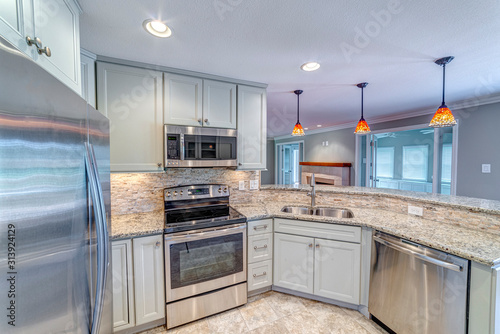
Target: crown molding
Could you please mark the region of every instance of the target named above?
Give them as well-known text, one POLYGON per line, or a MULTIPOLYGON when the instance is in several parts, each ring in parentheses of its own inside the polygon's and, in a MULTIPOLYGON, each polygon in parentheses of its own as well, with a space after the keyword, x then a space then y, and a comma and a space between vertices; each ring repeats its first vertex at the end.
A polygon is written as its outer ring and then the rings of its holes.
POLYGON ((80 51, 81 54, 94 60, 96 60, 97 57, 96 54, 93 53, 85 49, 81 48, 80 51))
MULTIPOLYGON (((474 108, 485 105, 496 103, 500 103, 500 93, 474 98, 472 98, 454 102, 448 105, 451 110, 461 110, 470 108, 474 108)), ((374 118, 370 118, 369 123, 374 124, 398 120, 433 114, 438 108, 427 108, 408 112, 400 113, 374 118)), ((355 128, 357 122, 349 122, 327 127, 310 130, 307 130, 306 136, 315 134, 322 133, 350 128, 355 128)), ((292 138, 296 136, 286 135, 272 137, 276 140, 280 140, 292 138)))

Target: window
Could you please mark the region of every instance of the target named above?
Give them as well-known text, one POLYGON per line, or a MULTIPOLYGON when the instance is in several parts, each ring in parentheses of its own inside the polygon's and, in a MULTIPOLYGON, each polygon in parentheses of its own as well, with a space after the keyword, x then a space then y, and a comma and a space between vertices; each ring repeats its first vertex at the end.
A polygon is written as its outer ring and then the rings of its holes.
POLYGON ((429 149, 427 145, 413 145, 411 146, 403 146, 403 164, 402 177, 403 179, 423 181, 427 181, 428 169, 428 153, 429 149))
POLYGON ((378 147, 376 157, 376 177, 393 178, 394 176, 394 147, 378 147))
POLYGON ((451 175, 452 153, 452 145, 451 143, 449 144, 443 144, 442 151, 442 158, 441 173, 442 173, 441 177, 441 181, 443 182, 447 182, 447 183, 451 182, 451 175))

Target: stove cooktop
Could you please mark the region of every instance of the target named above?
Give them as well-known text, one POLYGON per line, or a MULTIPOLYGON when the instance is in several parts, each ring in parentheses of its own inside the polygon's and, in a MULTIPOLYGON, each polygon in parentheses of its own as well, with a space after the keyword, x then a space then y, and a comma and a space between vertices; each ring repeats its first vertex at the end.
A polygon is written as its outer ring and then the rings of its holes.
POLYGON ((213 206, 195 207, 183 209, 170 210, 165 212, 165 233, 172 233, 206 228, 246 222, 247 218, 228 205, 215 205, 213 206))

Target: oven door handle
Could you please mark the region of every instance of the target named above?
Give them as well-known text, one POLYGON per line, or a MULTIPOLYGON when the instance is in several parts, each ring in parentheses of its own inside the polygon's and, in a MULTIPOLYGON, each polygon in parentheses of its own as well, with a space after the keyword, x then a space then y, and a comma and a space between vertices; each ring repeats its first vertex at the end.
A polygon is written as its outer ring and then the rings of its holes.
POLYGON ((225 226, 225 227, 216 228, 204 229, 200 231, 192 232, 194 231, 186 232, 182 232, 171 234, 166 234, 164 239, 166 244, 172 244, 182 242, 192 241, 214 237, 234 234, 238 233, 242 231, 246 231, 246 222, 241 224, 237 224, 230 227, 225 226))

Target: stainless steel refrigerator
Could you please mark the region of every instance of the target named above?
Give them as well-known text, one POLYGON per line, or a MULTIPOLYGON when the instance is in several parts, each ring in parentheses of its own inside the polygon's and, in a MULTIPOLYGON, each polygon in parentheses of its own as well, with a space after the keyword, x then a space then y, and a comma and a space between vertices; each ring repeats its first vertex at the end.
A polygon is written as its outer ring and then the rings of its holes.
POLYGON ((109 121, 83 100, 80 96, 40 68, 35 62, 24 56, 0 37, 0 333, 97 333, 106 334, 112 332, 112 286, 110 266, 110 188, 109 165, 109 121))

